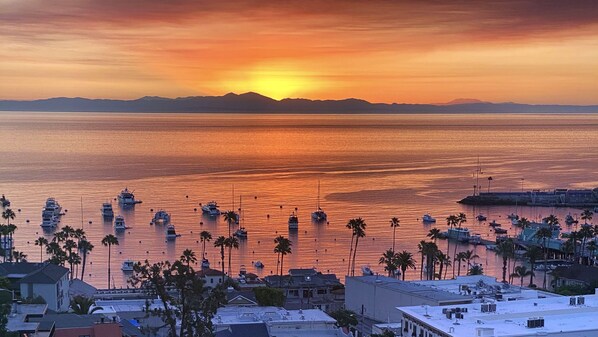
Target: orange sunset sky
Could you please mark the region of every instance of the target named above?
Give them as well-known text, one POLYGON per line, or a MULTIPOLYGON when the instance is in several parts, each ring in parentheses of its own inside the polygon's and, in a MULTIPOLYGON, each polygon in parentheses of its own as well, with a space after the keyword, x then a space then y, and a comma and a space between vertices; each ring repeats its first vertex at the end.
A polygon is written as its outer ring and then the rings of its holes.
POLYGON ((424 103, 446 102, 461 96, 497 102, 512 101, 529 103, 598 104, 598 1, 588 0, 422 1, 256 1, 98 0, 0 0, 0 99, 26 99, 66 96, 130 99, 148 95, 171 97, 254 91, 274 98, 299 97, 318 99, 362 98, 374 102, 401 102, 424 103))

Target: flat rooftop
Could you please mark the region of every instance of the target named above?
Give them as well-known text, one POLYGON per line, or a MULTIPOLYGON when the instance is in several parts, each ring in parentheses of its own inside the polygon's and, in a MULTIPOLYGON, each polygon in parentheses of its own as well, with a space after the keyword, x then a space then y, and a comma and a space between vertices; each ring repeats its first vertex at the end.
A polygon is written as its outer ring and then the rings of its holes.
POLYGON ((162 301, 158 299, 125 299, 121 300, 96 300, 95 306, 103 308, 95 312, 97 313, 110 314, 114 313, 131 312, 141 312, 145 311, 147 302, 149 302, 149 310, 157 309, 161 309, 164 307, 162 301))
POLYGON ((556 334, 564 332, 593 331, 590 335, 598 334, 598 295, 583 295, 585 304, 579 305, 570 305, 570 297, 555 297, 525 300, 496 302, 496 312, 481 312, 481 303, 447 306, 443 307, 425 306, 400 307, 396 308, 408 317, 414 318, 429 326, 455 337, 466 336, 476 336, 476 328, 494 329, 494 336, 532 336, 546 334, 556 334), (448 319, 442 310, 446 308, 467 308, 467 312, 463 314, 463 319, 448 319), (538 328, 527 328, 527 319, 544 317, 544 327, 538 328))
POLYGON ((278 307, 223 307, 218 309, 213 321, 215 325, 224 325, 263 322, 275 323, 277 322, 281 323, 302 322, 333 324, 337 321, 319 309, 295 310, 288 310, 278 307))
POLYGON ((349 277, 350 280, 373 285, 383 288, 405 293, 409 293, 411 295, 433 300, 440 302, 460 302, 466 300, 470 300, 474 297, 448 291, 447 289, 435 288, 430 285, 425 285, 410 281, 404 281, 379 275, 375 275, 371 276, 349 277))

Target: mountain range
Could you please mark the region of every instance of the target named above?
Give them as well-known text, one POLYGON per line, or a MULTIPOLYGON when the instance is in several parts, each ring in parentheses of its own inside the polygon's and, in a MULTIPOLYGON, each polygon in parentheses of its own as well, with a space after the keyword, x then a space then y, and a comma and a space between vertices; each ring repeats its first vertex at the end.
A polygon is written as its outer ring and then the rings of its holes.
POLYGON ((277 100, 256 93, 250 92, 242 94, 231 93, 221 96, 197 96, 174 98, 168 98, 148 96, 132 100, 98 99, 58 97, 54 98, 34 100, 0 100, 0 111, 37 111, 60 112, 155 112, 218 113, 353 113, 380 113, 384 114, 401 113, 594 113, 598 112, 598 105, 536 105, 507 102, 503 103, 497 103, 485 102, 473 99, 457 99, 447 103, 430 104, 382 103, 371 103, 367 101, 353 98, 340 100, 315 100, 296 98, 277 100))

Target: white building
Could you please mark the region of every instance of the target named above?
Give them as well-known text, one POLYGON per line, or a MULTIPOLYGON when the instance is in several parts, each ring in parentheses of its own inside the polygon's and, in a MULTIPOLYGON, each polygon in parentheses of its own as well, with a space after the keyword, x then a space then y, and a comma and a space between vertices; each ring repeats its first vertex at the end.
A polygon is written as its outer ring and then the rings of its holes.
POLYGON ((69 294, 69 271, 67 268, 48 263, 28 274, 19 280, 20 292, 21 297, 26 298, 34 298, 40 296, 47 302, 48 309, 59 312, 67 311, 70 305, 69 294))
POLYGON ((598 294, 572 297, 551 297, 512 301, 488 301, 484 303, 475 303, 442 307, 424 306, 401 307, 396 309, 403 314, 402 325, 402 335, 412 337, 515 337, 538 336, 585 337, 598 336, 598 294))

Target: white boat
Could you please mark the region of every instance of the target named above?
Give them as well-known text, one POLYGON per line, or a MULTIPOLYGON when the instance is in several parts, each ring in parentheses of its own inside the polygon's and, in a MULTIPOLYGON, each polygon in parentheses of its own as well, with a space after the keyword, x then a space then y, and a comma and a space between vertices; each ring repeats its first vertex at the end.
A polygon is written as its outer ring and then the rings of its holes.
POLYGON ((0 205, 3 207, 9 207, 11 203, 5 196, 3 193, 2 196, 0 198, 0 205))
POLYGON ((121 231, 126 229, 126 226, 125 221, 123 216, 119 215, 117 215, 114 222, 114 229, 117 231, 121 231))
POLYGON ((210 216, 217 216, 221 214, 221 213, 216 202, 215 201, 211 201, 202 206, 202 212, 210 216))
POLYGON ((162 210, 158 210, 155 214, 153 218, 150 223, 152 225, 166 225, 170 224, 170 216, 166 211, 162 210))
POLYGON ((40 226, 44 228, 54 228, 59 224, 61 215, 62 208, 59 204, 54 198, 50 197, 46 201, 45 205, 42 211, 42 221, 40 226))
POLYGON ((289 217, 288 224, 288 228, 291 230, 297 230, 299 225, 298 217, 293 211, 289 217))
POLYGON ((476 245, 481 243, 482 239, 480 234, 471 234, 471 236, 469 238, 469 243, 476 245))
POLYGON ((207 258, 203 258, 201 264, 202 269, 209 269, 210 267, 210 263, 208 259, 207 258))
POLYGON ((422 216, 422 221, 425 223, 435 223, 436 221, 435 217, 434 219, 430 214, 424 214, 423 218, 422 216))
POLYGON ((480 214, 476 217, 478 221, 483 221, 487 220, 487 217, 482 214, 480 214))
POLYGON ((316 209, 311 215, 313 220, 316 222, 326 221, 327 219, 327 215, 322 209, 320 206, 320 181, 318 181, 318 189, 317 202, 316 209))
POLYGON ((471 236, 469 229, 464 227, 453 227, 448 229, 448 230, 445 234, 448 239, 456 240, 460 242, 468 242, 471 236))
POLYGON ((105 219, 112 219, 114 216, 114 212, 112 206, 112 204, 108 202, 102 204, 101 213, 102 217, 105 219))
POLYGON ((139 200, 136 200, 134 195, 133 192, 128 190, 128 188, 125 188, 125 189, 121 191, 119 195, 117 197, 119 204, 123 206, 135 206, 133 205, 143 202, 139 200))
POLYGON ((361 267, 363 277, 364 276, 369 276, 374 275, 374 273, 369 266, 366 265, 361 267))
POLYGON ((174 225, 171 224, 167 226, 166 234, 166 238, 170 240, 173 239, 174 239, 180 236, 180 234, 177 234, 174 225))
POLYGON ((42 212, 42 221, 40 225, 43 228, 54 228, 58 225, 58 220, 56 216, 54 216, 53 212, 44 212, 46 211, 42 212))
POLYGON ((260 261, 256 261, 254 264, 255 267, 259 269, 264 268, 264 264, 260 261))
POLYGON ((54 216, 59 217, 63 214, 62 212, 62 208, 60 205, 54 198, 50 197, 46 201, 43 211, 45 212, 52 213, 54 216))
POLYGON ((240 227, 235 231, 233 235, 239 238, 247 238, 248 234, 246 229, 244 227, 240 227))
POLYGON ((130 272, 134 270, 134 266, 135 262, 129 259, 126 260, 122 262, 121 270, 124 272, 130 272))

